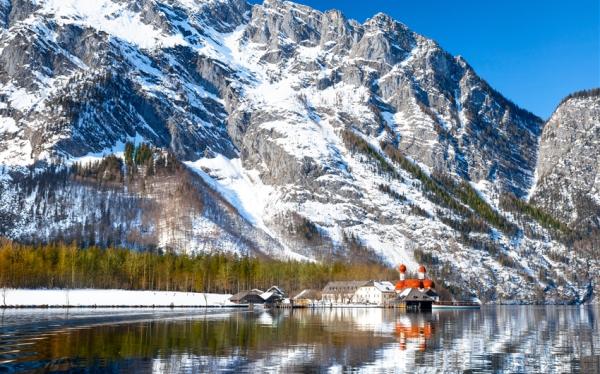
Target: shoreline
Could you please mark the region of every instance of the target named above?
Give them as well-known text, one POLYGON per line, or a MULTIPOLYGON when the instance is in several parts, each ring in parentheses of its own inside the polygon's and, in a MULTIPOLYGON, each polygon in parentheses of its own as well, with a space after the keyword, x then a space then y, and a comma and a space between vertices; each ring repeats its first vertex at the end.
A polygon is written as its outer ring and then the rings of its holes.
MULTIPOLYGON (((237 309, 248 308, 248 304, 236 304, 229 301, 231 294, 202 293, 173 291, 124 290, 120 289, 26 289, 0 288, 0 309, 56 309, 79 308, 95 309, 116 308, 177 308, 181 309, 206 308, 233 308, 237 309)), ((513 300, 505 302, 494 302, 482 304, 481 307, 490 306, 551 306, 595 306, 600 305, 598 300, 582 303, 556 302, 552 303, 531 303, 513 300)), ((310 309, 359 308, 386 308, 386 306, 370 304, 326 304, 316 303, 306 307, 310 309)), ((254 308, 262 308, 260 304, 255 304, 254 308)))
POLYGON ((94 305, 76 305, 78 306, 70 305, 20 305, 16 306, 12 305, 0 305, 0 310, 17 309, 45 309, 49 310, 54 309, 96 309, 100 310, 111 309, 240 309, 247 308, 247 305, 237 305, 234 304, 230 305, 153 305, 100 305, 102 306, 94 305))
POLYGON ((0 290, 0 309, 18 309, 35 308, 39 309, 60 308, 211 308, 236 307, 237 304, 229 302, 230 294, 201 293, 170 291, 123 290, 119 289, 18 289, 6 288, 0 290))

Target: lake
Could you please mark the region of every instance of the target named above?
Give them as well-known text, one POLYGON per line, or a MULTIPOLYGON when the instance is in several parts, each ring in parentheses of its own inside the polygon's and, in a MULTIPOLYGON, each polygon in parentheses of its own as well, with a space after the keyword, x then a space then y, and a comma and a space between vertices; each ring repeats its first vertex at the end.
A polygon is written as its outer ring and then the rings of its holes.
POLYGON ((206 309, 18 309, 0 310, 0 373, 45 371, 64 372, 250 372, 384 372, 413 373, 417 372, 562 373, 600 373, 600 308, 587 306, 487 306, 478 311, 445 311, 425 313, 409 313, 388 309, 306 309, 266 311, 262 310, 206 309))

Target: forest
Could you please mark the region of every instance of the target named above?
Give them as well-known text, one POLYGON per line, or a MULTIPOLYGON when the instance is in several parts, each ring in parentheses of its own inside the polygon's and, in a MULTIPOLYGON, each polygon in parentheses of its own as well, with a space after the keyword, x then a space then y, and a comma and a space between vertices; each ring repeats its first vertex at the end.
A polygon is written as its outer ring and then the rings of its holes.
POLYGON ((178 254, 156 250, 148 251, 137 251, 114 247, 102 248, 94 246, 82 248, 75 244, 56 243, 27 245, 0 238, 0 288, 84 288, 181 291, 192 292, 235 293, 241 290, 256 288, 265 289, 272 285, 278 285, 289 293, 294 293, 306 288, 322 289, 328 281, 340 280, 397 279, 397 271, 376 263, 353 264, 338 262, 317 263, 304 261, 285 261, 223 253, 201 254, 178 254))

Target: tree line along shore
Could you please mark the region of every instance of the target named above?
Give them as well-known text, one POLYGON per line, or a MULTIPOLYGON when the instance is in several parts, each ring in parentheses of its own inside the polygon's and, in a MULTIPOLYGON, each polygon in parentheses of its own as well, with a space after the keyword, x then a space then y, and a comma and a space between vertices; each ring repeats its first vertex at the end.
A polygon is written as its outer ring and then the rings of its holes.
POLYGON ((339 261, 314 262, 291 260, 277 260, 223 253, 203 254, 177 254, 167 251, 151 250, 139 251, 120 248, 80 247, 75 243, 22 244, 0 237, 0 288, 79 288, 199 292, 232 294, 244 289, 265 288, 275 284, 290 292, 306 289, 321 289, 328 281, 364 279, 396 279, 398 275, 394 269, 378 263, 351 263, 339 261))

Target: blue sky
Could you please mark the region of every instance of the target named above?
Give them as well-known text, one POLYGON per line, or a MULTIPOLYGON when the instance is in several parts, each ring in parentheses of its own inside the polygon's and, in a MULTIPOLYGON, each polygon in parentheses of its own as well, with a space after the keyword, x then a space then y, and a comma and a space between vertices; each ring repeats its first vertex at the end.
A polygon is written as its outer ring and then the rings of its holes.
POLYGON ((478 74, 504 95, 519 105, 544 118, 548 117, 562 98, 573 91, 600 86, 600 0, 504 0, 498 1, 452 0, 411 1, 397 0, 366 0, 360 1, 338 0, 296 0, 319 10, 339 9, 349 18, 363 21, 378 12, 389 14, 415 31, 439 42, 443 48, 456 55, 461 54, 474 68, 478 74))

